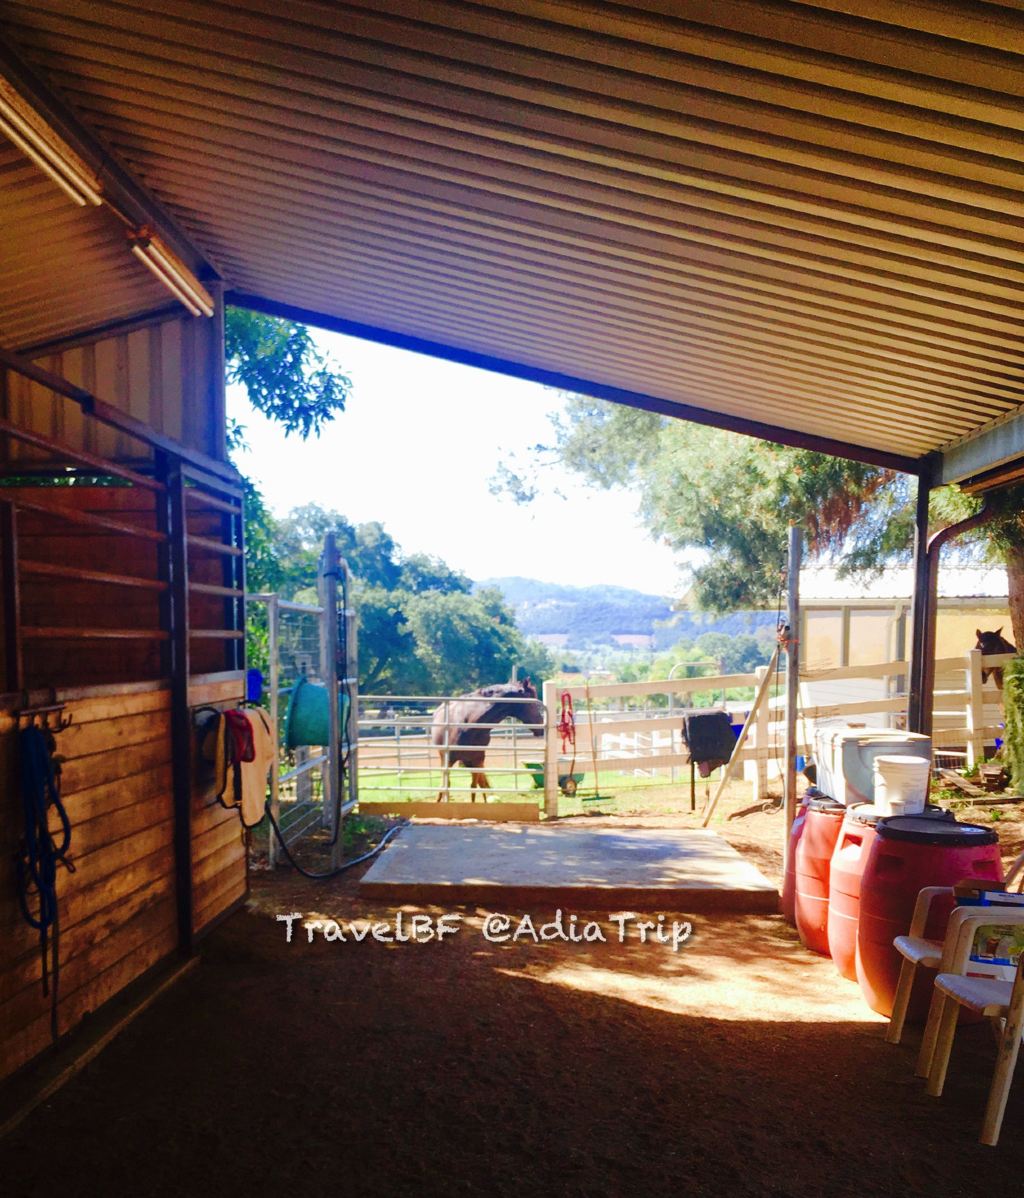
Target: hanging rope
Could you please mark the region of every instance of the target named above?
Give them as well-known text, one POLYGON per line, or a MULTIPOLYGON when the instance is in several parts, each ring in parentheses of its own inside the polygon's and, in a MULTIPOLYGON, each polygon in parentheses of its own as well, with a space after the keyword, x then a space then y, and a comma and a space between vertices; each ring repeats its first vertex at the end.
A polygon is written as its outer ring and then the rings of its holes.
POLYGON ((561 702, 560 717, 557 730, 561 738, 562 748, 562 754, 566 753, 570 744, 575 752, 576 735, 575 730, 575 720, 572 696, 568 690, 561 693, 561 702))
POLYGON ((62 864, 72 873, 75 865, 67 858, 71 840, 70 822, 59 796, 53 754, 55 746, 51 733, 33 725, 21 730, 18 737, 20 777, 24 825, 23 839, 15 855, 18 900, 23 917, 39 934, 43 994, 51 999, 51 1033, 54 1040, 58 1038, 59 967, 59 926, 56 878, 58 866, 62 864), (49 828, 49 810, 52 806, 57 813, 61 828, 59 846, 49 828), (37 911, 32 912, 33 896, 37 911))
MULTIPOLYGON (((565 794, 574 793, 574 783, 571 777, 575 770, 576 758, 576 737, 575 716, 571 692, 563 691, 561 695, 560 717, 557 730, 561 738, 561 751, 564 756, 571 746, 571 761, 567 776, 565 794)), ((561 774, 560 762, 556 774, 556 778, 560 778, 561 774)))

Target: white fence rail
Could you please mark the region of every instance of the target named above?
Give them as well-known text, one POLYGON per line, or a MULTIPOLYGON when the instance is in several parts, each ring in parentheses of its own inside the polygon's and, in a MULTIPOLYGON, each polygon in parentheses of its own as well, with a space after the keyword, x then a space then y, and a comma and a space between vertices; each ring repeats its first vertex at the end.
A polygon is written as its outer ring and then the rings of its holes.
MULTIPOLYGON (((645 775, 689 769, 690 760, 682 735, 682 717, 699 694, 720 703, 722 693, 750 690, 751 700, 731 699, 725 703, 740 725, 751 708, 753 693, 768 672, 766 666, 752 673, 626 683, 545 683, 542 696, 547 718, 542 726, 510 722, 492 725, 484 770, 507 779, 487 792, 496 796, 543 799, 545 813, 556 817, 560 800, 559 775, 567 771, 565 756, 574 755, 576 772, 645 775), (558 726, 562 701, 567 694, 575 706, 575 747, 564 753, 558 726), (530 790, 538 763, 543 765, 544 792, 530 790)), ((438 746, 431 739, 432 711, 456 701, 461 696, 364 696, 359 722, 359 791, 362 798, 373 799, 376 793, 400 791, 411 799, 433 798, 440 792, 453 799, 470 797, 469 770, 463 770, 456 785, 443 774, 438 746)), ((906 719, 908 662, 888 662, 802 672, 797 751, 807 756, 812 752, 815 726, 827 722, 903 728, 906 719), (879 683, 875 696, 842 698, 844 684, 879 683), (827 686, 830 702, 812 701, 827 686)), ((992 679, 983 685, 981 671, 1009 663, 1013 654, 984 657, 979 650, 937 661, 933 742, 937 750, 957 748, 972 765, 1002 732, 1002 696, 992 679)), ((763 799, 782 768, 783 700, 781 692, 760 705, 739 757, 746 778, 753 783, 755 800, 763 799)), ((449 731, 463 727, 449 719, 449 731)))
MULTIPOLYGON (((411 799, 442 797, 446 801, 472 798, 471 771, 454 763, 446 765, 441 756, 447 746, 454 757, 457 732, 468 727, 491 733, 481 770, 486 774, 513 775, 512 784, 488 785, 486 794, 532 798, 533 778, 543 760, 544 722, 533 724, 521 719, 491 723, 457 721, 450 709, 465 696, 383 696, 361 695, 359 726, 359 796, 371 802, 381 796, 392 797, 397 791, 411 799), (445 738, 440 745, 433 742, 433 728, 440 728, 445 738), (435 721, 434 712, 440 711, 440 718, 435 721)), ((501 698, 501 704, 514 707, 536 704, 535 698, 501 698)), ((465 745, 470 752, 477 746, 465 745)))
MULTIPOLYGON (((753 687, 765 674, 764 668, 756 673, 632 683, 545 685, 544 696, 549 714, 564 692, 576 703, 577 754, 603 771, 625 771, 674 769, 689 765, 689 756, 682 742, 679 697, 753 687), (599 706, 634 698, 664 696, 673 704, 654 714, 607 714, 599 706), (666 731, 665 722, 669 717, 679 726, 666 731)), ((983 757, 986 746, 1002 733, 1002 696, 992 679, 982 684, 982 670, 1007 664, 1014 654, 984 656, 976 648, 961 656, 937 660, 933 743, 938 749, 962 746, 968 766, 983 757)), ((798 724, 798 750, 807 756, 812 751, 815 725, 824 722, 858 723, 866 716, 875 716, 878 726, 905 727, 907 696, 903 688, 910 668, 905 660, 801 672, 801 696, 813 693, 815 684, 868 680, 883 681, 886 694, 824 703, 802 702, 798 724)), ((773 766, 781 768, 784 711, 782 695, 776 695, 758 710, 747 743, 738 754, 758 800, 767 793, 773 766)), ((557 735, 549 715, 547 749, 551 761, 558 755, 557 735)), ((544 804, 550 816, 557 813, 558 791, 548 786, 544 804)), ((739 724, 751 704, 736 700, 727 703, 739 724)))

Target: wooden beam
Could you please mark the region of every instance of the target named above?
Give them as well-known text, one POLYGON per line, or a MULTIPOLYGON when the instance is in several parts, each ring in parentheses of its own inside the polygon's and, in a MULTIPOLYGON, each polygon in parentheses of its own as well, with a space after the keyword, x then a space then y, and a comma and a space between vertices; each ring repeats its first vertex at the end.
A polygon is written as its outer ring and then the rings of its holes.
MULTIPOLYGON (((21 355, 0 346, 0 364, 54 392, 77 403, 84 413, 157 449, 162 450, 213 476, 218 485, 228 484, 232 491, 237 492, 240 480, 234 468, 203 453, 185 446, 162 434, 113 405, 107 403, 85 389, 72 384, 61 376, 40 366, 21 355)), ((85 458, 80 453, 78 459, 90 464, 97 462, 104 465, 106 473, 117 473, 110 463, 102 459, 85 458)), ((76 452, 64 446, 57 446, 65 455, 73 458, 76 452)))
POLYGON ((192 766, 193 730, 189 697, 190 658, 187 527, 185 486, 179 462, 160 456, 159 460, 167 486, 166 504, 161 513, 167 536, 163 566, 169 582, 167 615, 170 644, 172 774, 173 782, 174 812, 173 840, 179 952, 189 957, 194 949, 194 911, 192 845, 192 766))
POLYGON ((160 580, 87 569, 46 562, 22 559, 20 565, 22 575, 55 577, 61 579, 74 579, 80 581, 145 589, 161 592, 167 590, 167 583, 160 580))

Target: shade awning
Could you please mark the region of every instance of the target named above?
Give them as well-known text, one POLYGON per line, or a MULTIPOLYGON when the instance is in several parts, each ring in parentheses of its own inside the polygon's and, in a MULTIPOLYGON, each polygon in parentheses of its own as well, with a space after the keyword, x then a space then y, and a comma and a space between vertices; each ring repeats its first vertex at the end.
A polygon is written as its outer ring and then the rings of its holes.
MULTIPOLYGON (((1016 415, 1022 400, 1024 14, 1005 4, 861 0, 814 4, 729 0, 609 4, 575 0, 372 0, 366 3, 109 3, 104 0, 0 0, 0 21, 21 52, 178 220, 235 292, 556 375, 914 459, 1016 415)), ((15 313, 0 310, 3 339, 20 344, 41 340, 15 313)))

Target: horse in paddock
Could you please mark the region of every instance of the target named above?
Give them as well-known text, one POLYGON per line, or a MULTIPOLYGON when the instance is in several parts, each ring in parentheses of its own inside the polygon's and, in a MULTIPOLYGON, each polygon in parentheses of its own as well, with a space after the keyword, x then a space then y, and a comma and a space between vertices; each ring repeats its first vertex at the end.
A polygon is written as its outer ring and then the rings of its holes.
MULTIPOLYGON (((544 705, 537 700, 537 690, 527 677, 521 681, 484 687, 441 705, 432 713, 431 742, 439 751, 442 770, 447 772, 454 764, 471 769, 471 799, 475 802, 477 789, 485 794, 491 785, 483 770, 486 748, 490 742, 493 726, 510 717, 532 726, 533 735, 540 737, 544 734, 545 712, 544 705), (529 702, 512 702, 508 700, 533 700, 529 702)), ((446 797, 444 787, 438 794, 438 802, 446 797)))
MULTIPOLYGON (((976 647, 985 655, 991 655, 1017 652, 1016 647, 1002 636, 1002 627, 992 631, 976 630, 977 642, 976 647)), ((987 682, 989 675, 993 676, 998 688, 1003 689, 1003 667, 992 667, 982 670, 982 683, 987 682)))

